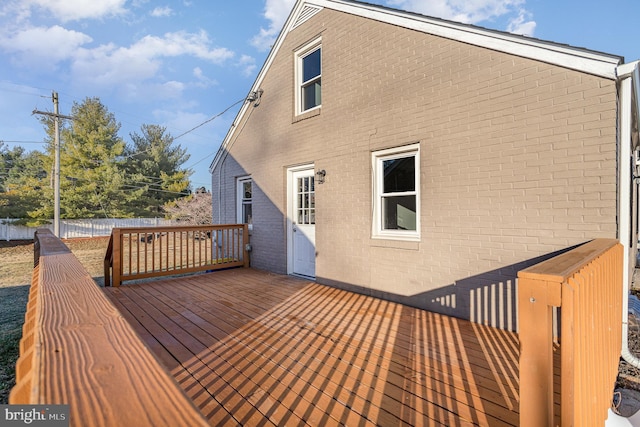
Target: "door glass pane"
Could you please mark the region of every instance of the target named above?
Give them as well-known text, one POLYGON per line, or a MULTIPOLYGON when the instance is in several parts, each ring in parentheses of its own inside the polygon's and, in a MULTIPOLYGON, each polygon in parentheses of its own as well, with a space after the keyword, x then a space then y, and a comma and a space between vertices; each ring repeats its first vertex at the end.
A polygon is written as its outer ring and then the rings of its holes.
POLYGON ((296 208, 297 224, 315 224, 315 207, 314 176, 308 176, 306 177, 297 178, 298 189, 297 187, 296 201, 297 203, 296 208))
POLYGON ((243 223, 250 224, 252 224, 252 205, 249 203, 245 203, 247 204, 243 204, 243 223))
POLYGON ((237 194, 236 217, 239 222, 246 224, 252 224, 252 188, 253 186, 251 178, 242 178, 237 181, 236 194, 237 194))

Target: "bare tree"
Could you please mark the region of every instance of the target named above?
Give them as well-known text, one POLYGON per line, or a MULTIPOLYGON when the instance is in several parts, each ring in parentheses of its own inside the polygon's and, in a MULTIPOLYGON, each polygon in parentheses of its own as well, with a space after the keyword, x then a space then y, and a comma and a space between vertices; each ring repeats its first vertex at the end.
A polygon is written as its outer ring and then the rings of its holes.
POLYGON ((192 195, 167 203, 164 207, 165 211, 171 219, 176 220, 185 225, 204 225, 212 223, 212 195, 203 186, 195 191, 192 195))

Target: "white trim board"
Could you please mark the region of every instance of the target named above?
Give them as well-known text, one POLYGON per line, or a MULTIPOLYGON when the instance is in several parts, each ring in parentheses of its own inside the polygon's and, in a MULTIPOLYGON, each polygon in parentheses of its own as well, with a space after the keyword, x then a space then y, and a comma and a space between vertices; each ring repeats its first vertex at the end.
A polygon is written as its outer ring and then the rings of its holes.
POLYGON ((345 0, 301 0, 303 3, 340 11, 426 33, 498 51, 545 62, 611 79, 616 79, 616 68, 622 61, 621 57, 527 37, 429 17, 413 13, 345 0))

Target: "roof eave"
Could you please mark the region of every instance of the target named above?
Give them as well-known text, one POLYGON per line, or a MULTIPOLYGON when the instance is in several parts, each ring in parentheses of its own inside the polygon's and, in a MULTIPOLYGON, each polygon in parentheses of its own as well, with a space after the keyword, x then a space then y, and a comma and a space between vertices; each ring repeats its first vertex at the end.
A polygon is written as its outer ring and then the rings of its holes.
POLYGON ((602 77, 616 79, 616 67, 623 62, 623 57, 619 56, 532 38, 528 37, 440 19, 414 13, 346 0, 308 0, 304 3, 325 7, 418 31, 486 48, 553 64, 602 77))

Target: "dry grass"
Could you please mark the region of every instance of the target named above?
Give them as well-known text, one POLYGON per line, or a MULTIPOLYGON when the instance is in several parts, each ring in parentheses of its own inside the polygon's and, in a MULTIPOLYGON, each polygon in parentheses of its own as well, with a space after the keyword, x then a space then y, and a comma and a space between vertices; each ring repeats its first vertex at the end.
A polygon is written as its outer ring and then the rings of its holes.
MULTIPOLYGON (((8 400, 8 395, 15 382, 15 365, 18 355, 19 341, 22 334, 22 328, 33 266, 34 254, 32 241, 0 241, 0 288, 0 404, 6 404, 8 400)), ((109 238, 96 238, 94 239, 73 239, 64 241, 98 283, 103 281, 103 261, 109 238)))

